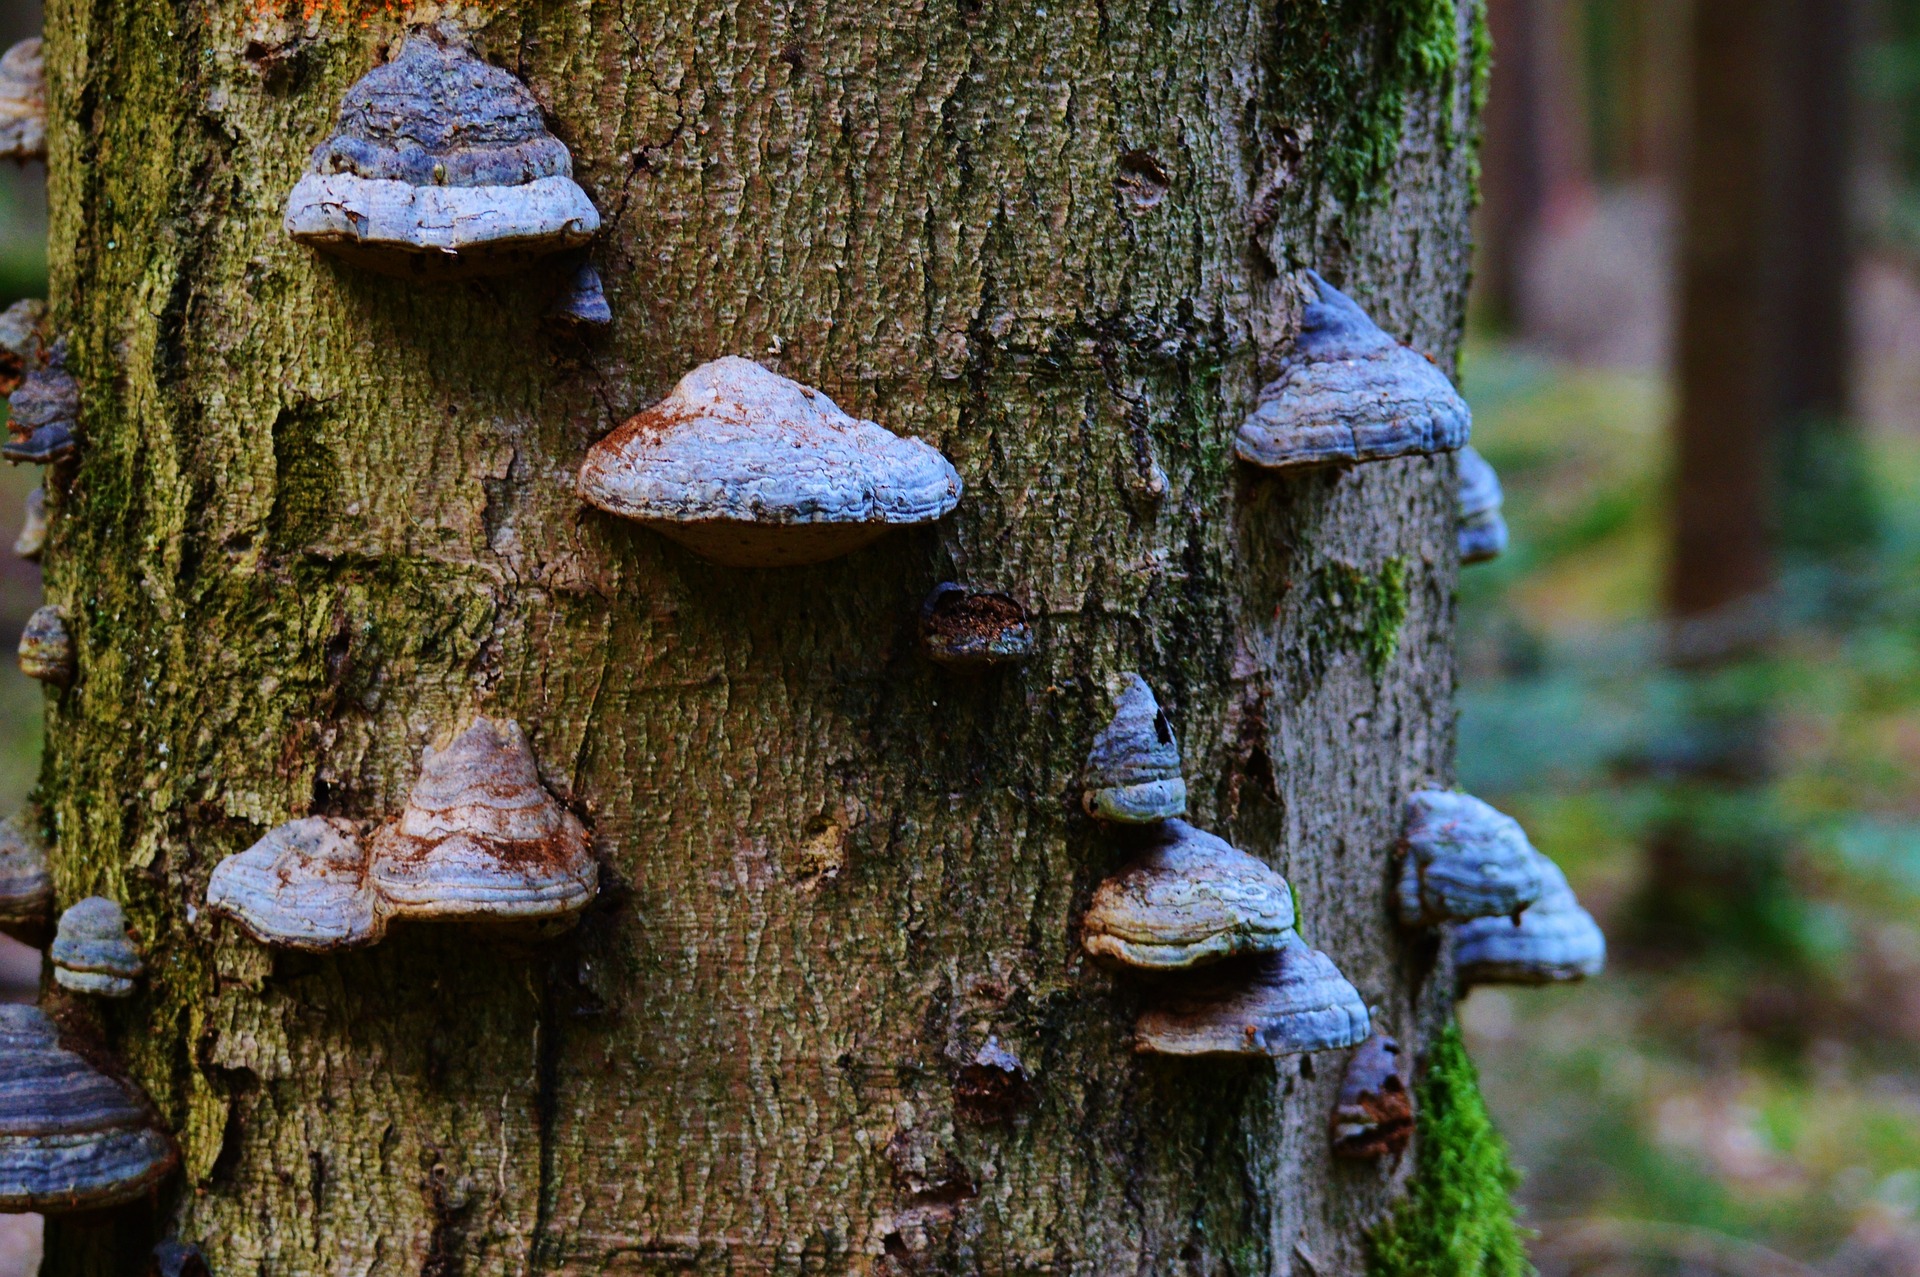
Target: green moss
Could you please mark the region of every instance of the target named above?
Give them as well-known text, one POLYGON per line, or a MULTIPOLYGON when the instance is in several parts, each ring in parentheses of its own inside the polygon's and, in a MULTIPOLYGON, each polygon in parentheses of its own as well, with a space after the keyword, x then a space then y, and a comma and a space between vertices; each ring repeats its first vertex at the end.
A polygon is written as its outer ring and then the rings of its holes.
POLYGON ((1456 1026, 1450 1022, 1432 1045, 1425 1075, 1418 1086, 1418 1155, 1412 1190, 1391 1219, 1373 1233, 1368 1271, 1374 1277, 1514 1277, 1532 1273, 1510 1195, 1518 1178, 1480 1097, 1476 1073, 1456 1026))
POLYGON ((1314 645, 1323 650, 1337 646, 1356 648, 1364 654, 1370 675, 1380 680, 1398 650, 1399 636, 1408 615, 1410 599, 1406 559, 1395 556, 1373 573, 1340 562, 1326 565, 1315 574, 1312 591, 1319 622, 1314 628, 1314 645))

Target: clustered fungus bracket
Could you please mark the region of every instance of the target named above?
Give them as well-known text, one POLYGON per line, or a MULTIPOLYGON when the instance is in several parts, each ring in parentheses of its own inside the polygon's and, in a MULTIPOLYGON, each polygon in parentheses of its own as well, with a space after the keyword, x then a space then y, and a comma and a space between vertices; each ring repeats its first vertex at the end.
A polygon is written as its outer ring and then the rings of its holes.
POLYGON ((1211 1055, 1262 1055, 1276 1057, 1338 1049, 1364 1041, 1371 1030, 1369 1008, 1327 955, 1308 946, 1297 934, 1291 934, 1276 952, 1213 967, 1189 984, 1169 993, 1142 1014, 1135 1029, 1135 1048, 1138 1052, 1182 1056, 1211 1055))
POLYGON ((47 89, 41 38, 31 37, 10 46, 0 58, 0 157, 21 163, 46 160, 47 89))
POLYGON ((117 902, 96 895, 75 903, 60 915, 50 952, 56 984, 71 991, 109 998, 130 997, 144 969, 143 961, 129 933, 125 912, 117 902))
POLYGON ((1356 1160, 1373 1159, 1402 1153, 1411 1140, 1415 1119, 1413 1097, 1402 1070, 1401 1049, 1396 1039, 1377 1031, 1351 1057, 1330 1123, 1330 1143, 1335 1156, 1356 1160))
POLYGON ((1469 445, 1462 448, 1458 455, 1458 550, 1462 564, 1475 564, 1495 559, 1506 550, 1510 538, 1503 514, 1503 492, 1496 470, 1476 449, 1469 445))
POLYGON ((1185 813, 1187 798, 1178 740, 1150 687, 1137 673, 1123 676, 1112 720, 1096 737, 1085 765, 1083 803, 1088 813, 1097 819, 1118 824, 1153 824, 1185 813))
POLYGON ((71 684, 78 670, 75 647, 64 608, 51 604, 42 606, 32 614, 23 630, 18 647, 19 668, 31 678, 62 688, 71 684))
POLYGON ((1542 985, 1577 981, 1599 974, 1605 965, 1606 947, 1604 935, 1590 914, 1580 906, 1562 871, 1549 858, 1535 853, 1545 886, 1539 898, 1516 917, 1487 917, 1464 923, 1455 930, 1454 960, 1460 981, 1464 987, 1494 984, 1542 985))
POLYGON ((9 462, 48 465, 70 460, 79 452, 80 391, 76 379, 67 371, 65 342, 56 342, 46 353, 40 366, 29 368, 9 397, 8 440, 0 448, 0 456, 9 462))
POLYGON ((1098 887, 1083 922, 1083 946, 1091 956, 1109 963, 1148 970, 1185 970, 1242 954, 1272 952, 1282 946, 1293 931, 1295 919, 1291 889, 1285 879, 1262 862, 1181 820, 1170 819, 1150 831, 1151 847, 1098 887))
POLYGON ((51 924, 55 896, 47 850, 32 827, 33 822, 28 812, 22 811, 0 825, 0 931, 35 947, 43 942, 51 924))
POLYGON ((1539 869, 1540 860, 1519 823, 1478 799, 1452 791, 1427 790, 1414 793, 1407 802, 1396 902, 1401 923, 1411 929, 1489 916, 1513 917, 1539 897, 1545 885, 1539 869))

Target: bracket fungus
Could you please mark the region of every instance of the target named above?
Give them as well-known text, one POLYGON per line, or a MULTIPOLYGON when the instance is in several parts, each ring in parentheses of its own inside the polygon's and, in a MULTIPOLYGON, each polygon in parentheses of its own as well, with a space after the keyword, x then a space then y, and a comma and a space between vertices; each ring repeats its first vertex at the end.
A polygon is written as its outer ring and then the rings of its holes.
POLYGON ((210 909, 235 919, 256 941, 273 946, 321 952, 375 943, 385 934, 385 913, 368 877, 368 852, 352 822, 328 817, 308 817, 281 824, 247 850, 221 862, 212 872, 206 894, 210 909))
POLYGON ((1266 864, 1177 818, 1154 829, 1154 843, 1146 853, 1097 887, 1083 923, 1083 946, 1089 955, 1110 963, 1152 970, 1184 970, 1241 954, 1270 952, 1282 947, 1293 933, 1294 907, 1289 883, 1266 864))
POLYGON ((137 1199, 159 1184, 178 1162, 172 1141, 157 1127, 146 1105, 129 1087, 101 1072, 81 1056, 60 1046, 55 1025, 37 1006, 0 1005, 0 1212, 58 1214, 117 1206, 137 1199))
POLYGON ((41 337, 45 316, 45 303, 38 299, 23 299, 0 311, 0 394, 11 395, 22 383, 29 372, 39 366, 45 355, 41 337))
POLYGON ((75 648, 64 609, 56 605, 44 605, 32 614, 23 630, 18 649, 19 668, 29 677, 61 687, 70 685, 76 673, 75 648))
POLYGON ((1455 450, 1465 444, 1470 430, 1471 411, 1438 366, 1382 331, 1359 306, 1311 270, 1306 274, 1316 297, 1305 308, 1302 325, 1278 377, 1261 390, 1255 411, 1239 430, 1235 450, 1241 461, 1272 470, 1358 463, 1455 450))
POLYGON ((1350 1059, 1332 1117, 1330 1135, 1333 1154, 1348 1159, 1374 1159, 1403 1152, 1411 1140, 1415 1122, 1413 1098, 1401 1069, 1401 1048, 1393 1038, 1376 1031, 1350 1059))
POLYGON ((769 567, 820 562, 859 549, 894 527, 934 522, 954 509, 962 492, 958 473, 937 449, 845 413, 825 395, 740 357, 725 357, 703 365, 684 376, 667 397, 593 445, 579 473, 579 495, 602 510, 638 521, 724 566, 769 567))
POLYGON ((941 583, 924 602, 920 614, 921 641, 930 660, 954 668, 986 668, 1018 663, 1032 655, 1035 637, 1021 603, 1006 594, 972 589, 953 583, 941 583))
POLYGON ((27 814, 23 812, 0 824, 0 931, 35 946, 43 942, 52 919, 54 892, 46 849, 31 829, 27 814))
POLYGON ((611 325, 613 317, 600 273, 589 261, 580 265, 546 314, 548 319, 564 328, 579 331, 603 329, 611 325))
POLYGON ((1281 1057, 1349 1047, 1367 1039, 1371 1017, 1364 1001, 1327 955, 1309 947, 1297 934, 1290 934, 1276 952, 1214 967, 1182 989, 1168 992, 1160 1003, 1144 1012, 1135 1025, 1136 1052, 1181 1056, 1228 1055, 1281 1057))
POLYGON ((1533 849, 1519 823, 1474 797, 1450 791, 1429 790, 1414 793, 1407 802, 1396 902, 1401 923, 1409 927, 1429 927, 1444 922, 1494 916, 1511 918, 1539 898, 1545 886, 1539 867, 1543 858, 1533 849))
POLYGON ((585 245, 601 225, 598 212, 572 176, 571 153, 547 128, 539 103, 517 77, 478 58, 457 39, 439 31, 408 35, 396 56, 359 79, 343 96, 334 132, 317 146, 286 204, 284 227, 292 239, 383 273, 451 277, 513 271, 543 255, 585 245))
POLYGON ((1464 923, 1455 930, 1454 956, 1461 983, 1465 986, 1492 984, 1536 985, 1577 981, 1599 974, 1605 963, 1605 935, 1588 912, 1580 906, 1561 870, 1549 858, 1536 854, 1545 888, 1539 899, 1516 918, 1488 917, 1464 923))
POLYGON ((10 46, 0 58, 0 156, 21 163, 46 160, 47 88, 41 38, 31 37, 10 46))
POLYGON ((1181 769, 1180 747, 1169 722, 1147 683, 1137 673, 1123 674, 1112 720, 1095 738, 1085 767, 1083 805, 1089 814, 1104 821, 1131 825, 1150 824, 1182 815, 1186 809, 1187 792, 1181 769))
POLYGON ((117 902, 95 895, 79 901, 60 915, 50 953, 55 981, 68 990, 112 998, 128 997, 133 991, 136 980, 144 973, 144 964, 128 932, 124 911, 117 902))
POLYGON ((38 562, 43 552, 48 529, 45 511, 45 493, 43 487, 35 487, 25 499, 22 528, 13 545, 13 550, 17 557, 30 562, 38 562))
POLYGON ((1470 444, 1458 453, 1458 545, 1462 564, 1472 564, 1493 560, 1506 550, 1508 542, 1508 530, 1502 513, 1503 493, 1496 471, 1470 444))
POLYGON ((63 344, 55 344, 42 367, 28 371, 10 397, 9 439, 0 449, 0 456, 13 463, 52 464, 72 457, 78 450, 78 419, 80 400, 78 383, 65 368, 65 352, 63 344))

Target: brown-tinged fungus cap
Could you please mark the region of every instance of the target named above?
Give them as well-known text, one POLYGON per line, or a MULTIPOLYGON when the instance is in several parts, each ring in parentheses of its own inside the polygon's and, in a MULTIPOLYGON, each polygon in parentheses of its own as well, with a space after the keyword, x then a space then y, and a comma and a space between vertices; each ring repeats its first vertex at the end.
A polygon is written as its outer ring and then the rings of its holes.
POLYGON ((43 343, 42 334, 45 317, 45 303, 38 299, 23 299, 0 311, 0 394, 11 395, 18 389, 29 372, 40 365, 46 354, 43 343))
POLYGON ((78 424, 80 393, 77 381, 65 370, 65 344, 57 342, 47 355, 43 366, 29 371, 10 397, 7 442, 0 446, 0 456, 12 463, 52 464, 76 455, 79 445, 78 424))
POLYGON ((1470 795, 1438 790, 1416 792, 1408 800, 1396 900, 1402 925, 1416 928, 1489 916, 1512 917, 1539 898, 1545 886, 1539 867, 1544 859, 1535 852, 1518 822, 1470 795))
POLYGON ((922 643, 930 660, 954 668, 979 669, 1019 663, 1031 656, 1035 639, 1024 608, 1011 596, 996 592, 970 589, 954 583, 941 583, 922 605, 920 624, 922 643))
POLYGON ((1316 297, 1306 307, 1300 331, 1278 377, 1261 391, 1256 409, 1238 433, 1236 453, 1244 462, 1274 470, 1375 461, 1458 449, 1466 443, 1472 422, 1469 408, 1437 366, 1383 332, 1359 306, 1311 270, 1306 274, 1316 297))
POLYGON ((1458 546, 1462 564, 1472 564, 1492 560, 1505 551, 1508 543, 1508 529, 1502 513, 1503 494, 1496 470, 1469 444, 1458 453, 1458 546))
POLYGON ((585 908, 597 891, 598 871, 584 826, 542 786, 532 754, 519 725, 479 718, 443 750, 429 749, 402 816, 377 830, 370 843, 372 881, 393 916, 465 921, 569 919, 585 908))
POLYGON ((16 556, 26 561, 38 562, 44 549, 48 528, 45 510, 45 495, 43 487, 35 487, 25 499, 23 523, 13 547, 16 556))
POLYGON ((75 648, 64 610, 56 605, 44 605, 32 614, 23 630, 18 649, 19 666, 29 677, 61 687, 68 686, 73 680, 76 670, 75 648))
POLYGON ((123 907, 108 898, 96 896, 80 900, 60 915, 50 953, 55 981, 68 990, 111 998, 129 997, 145 966, 129 934, 123 907))
POLYGON ((0 1005, 0 1212, 58 1214, 115 1206, 135 1200, 159 1184, 175 1165, 178 1157, 170 1139, 157 1128, 145 1104, 127 1086, 99 1071, 81 1056, 60 1046, 55 1025, 37 1006, 0 1005))
POLYGON ((599 214, 573 177, 570 153, 549 131, 537 100, 517 77, 478 58, 456 38, 439 32, 409 34, 396 56, 357 81, 343 97, 334 133, 317 147, 285 207, 285 230, 295 240, 385 273, 445 277, 502 272, 519 268, 542 255, 586 244, 600 226, 599 214))
POLYGON ((1155 823, 1185 813, 1187 792, 1182 774, 1179 744, 1149 685, 1136 673, 1122 675, 1113 718, 1094 740, 1084 771, 1083 805, 1090 815, 1109 822, 1134 825, 1155 823))
POLYGON ((1461 924, 1455 931, 1454 958, 1463 986, 1495 984, 1538 985, 1578 981, 1598 974, 1604 969, 1606 950, 1605 936, 1593 918, 1580 904, 1557 865, 1536 852, 1546 889, 1518 918, 1486 917, 1461 924))
POLYGON ((1337 1157, 1357 1159, 1372 1159, 1402 1153, 1410 1141, 1414 1126, 1413 1098, 1402 1070, 1402 1051, 1395 1039, 1377 1031, 1356 1051, 1348 1066, 1330 1124, 1331 1149, 1337 1157))
POLYGON ((22 811, 0 825, 0 931, 37 947, 44 942, 52 921, 54 890, 49 868, 47 851, 34 828, 30 812, 22 811))
POLYGON ((0 157, 22 162, 46 159, 47 90, 41 37, 30 37, 11 46, 0 58, 0 157))
POLYGON ((702 365, 684 376, 664 400, 627 422, 591 448, 578 478, 581 497, 602 510, 636 520, 725 565, 763 567, 807 564, 837 557, 875 540, 892 527, 933 522, 954 509, 962 483, 952 465, 933 447, 847 415, 827 396, 736 356, 702 365))
POLYGON ((1137 1052, 1181 1056, 1228 1055, 1276 1057, 1344 1048, 1365 1040, 1371 1029, 1366 1003, 1325 954, 1310 948, 1295 933, 1276 952, 1212 967, 1179 989, 1169 989, 1158 1004, 1142 1014, 1135 1027, 1135 1048, 1137 1052))
POLYGON ((1153 833, 1153 846, 1097 889, 1083 923, 1083 946, 1090 955, 1113 964, 1156 970, 1184 970, 1237 955, 1278 950, 1293 933, 1294 909, 1289 883, 1266 864, 1177 818, 1163 823, 1153 833))
POLYGON ((210 877, 206 897, 210 908, 237 921, 255 940, 271 946, 319 952, 350 948, 377 942, 386 931, 381 900, 370 881, 368 852, 353 823, 329 817, 308 817, 281 824, 248 849, 219 863, 210 877))

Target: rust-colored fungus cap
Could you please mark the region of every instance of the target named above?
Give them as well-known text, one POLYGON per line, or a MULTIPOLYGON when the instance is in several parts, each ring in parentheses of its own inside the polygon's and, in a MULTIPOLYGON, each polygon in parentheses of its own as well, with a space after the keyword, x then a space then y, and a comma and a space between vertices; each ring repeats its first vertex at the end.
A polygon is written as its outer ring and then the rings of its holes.
POLYGON ((1278 377, 1262 389, 1256 409, 1237 434, 1236 453, 1244 461, 1270 470, 1375 461, 1458 449, 1468 441, 1472 414, 1445 375, 1426 358, 1389 337, 1350 299, 1310 270, 1307 277, 1317 297, 1306 306, 1301 329, 1278 377))
POLYGON ((57 343, 48 353, 43 367, 28 371, 10 397, 7 442, 0 446, 0 457, 14 463, 48 464, 71 458, 78 450, 78 419, 81 397, 77 381, 65 370, 65 345, 57 343))
POLYGON ((1508 543, 1508 529, 1502 513, 1503 493, 1495 468, 1470 445, 1461 449, 1458 455, 1458 546, 1462 564, 1472 564, 1492 560, 1505 551, 1508 543))
POLYGON ((386 920, 381 901, 369 879, 369 855, 353 823, 329 817, 308 817, 281 824, 248 849, 219 863, 210 877, 206 896, 210 909, 235 919, 253 938, 267 945, 319 952, 350 948, 377 942, 385 933, 386 920))
POLYGON ((1365 1040, 1370 1031, 1369 1012, 1362 998, 1326 955, 1307 946, 1297 935, 1290 935, 1278 952, 1215 966, 1141 1015, 1136 1025, 1135 1048, 1137 1052, 1182 1056, 1231 1055, 1279 1057, 1348 1047, 1365 1040))
POLYGON ((569 918, 584 909, 597 891, 598 871, 584 827, 544 789, 525 735, 513 721, 497 724, 481 716, 443 750, 427 749, 421 773, 401 816, 378 829, 371 840, 371 881, 394 915, 439 920, 536 920, 569 918))
POLYGON ((12 45, 0 58, 0 157, 22 162, 46 159, 47 90, 41 38, 31 37, 12 45))
POLYGON ((1599 974, 1605 965, 1606 938, 1591 915, 1580 905, 1557 864, 1535 852, 1546 888, 1538 899, 1516 918, 1486 917, 1463 923, 1455 931, 1454 956, 1461 983, 1467 986, 1493 984, 1537 985, 1578 981, 1599 974))
POLYGON ((1083 945, 1090 955, 1110 963, 1155 970, 1188 969, 1240 954, 1275 951, 1293 934, 1294 910, 1289 883, 1264 863, 1181 820, 1167 820, 1154 831, 1152 848, 1097 888, 1083 923, 1083 945))
POLYGON ((1336 1156, 1355 1159, 1371 1159, 1402 1153, 1410 1141, 1414 1126, 1413 1098, 1402 1072, 1402 1053, 1397 1041, 1377 1030, 1356 1052, 1349 1063, 1330 1123, 1331 1147, 1336 1156))
POLYGON ((81 900, 61 913, 50 953, 56 983, 70 990, 111 998, 129 997, 145 966, 129 934, 123 907, 108 898, 96 896, 81 900))
POLYGON ((385 273, 442 277, 496 273, 520 268, 541 255, 586 244, 600 226, 599 214, 573 177, 570 152, 547 128, 539 103, 517 77, 478 58, 457 39, 434 31, 410 34, 394 59, 363 76, 343 97, 334 133, 319 145, 287 202, 284 227, 293 239, 385 273))
POLYGON ((1542 861, 1517 822, 1482 801, 1465 794, 1438 790, 1415 792, 1408 801, 1396 898, 1400 919, 1406 927, 1422 927, 1488 916, 1512 917, 1539 898, 1545 885, 1539 867, 1542 861))
POLYGON ((930 523, 953 510, 962 488, 956 471, 934 447, 847 415, 825 395, 741 358, 725 356, 687 373, 664 400, 626 423, 591 448, 579 475, 580 496, 600 509, 641 522, 714 561, 731 566, 769 567, 822 562, 866 545, 894 526, 930 523))
POLYGON ((63 687, 71 684, 76 672, 75 648, 64 610, 56 605, 44 605, 32 614, 23 630, 18 649, 19 668, 31 678, 63 687))
POLYGON ((22 811, 0 825, 0 931, 35 946, 43 942, 52 921, 54 890, 49 868, 47 851, 34 828, 28 812, 22 811))
POLYGON ((941 583, 922 605, 920 624, 922 643, 930 660, 954 668, 982 669, 1019 663, 1031 656, 1035 639, 1024 608, 1017 600, 1003 593, 972 589, 953 583, 941 583))
POLYGON ((23 523, 13 547, 16 556, 31 562, 37 562, 43 552, 48 529, 45 511, 45 495, 43 487, 35 487, 25 499, 23 523))
POLYGON ((1185 813, 1187 793, 1182 773, 1179 742, 1149 686, 1138 674, 1122 675, 1113 718, 1094 740, 1084 771, 1083 805, 1090 815, 1109 822, 1133 825, 1154 823, 1185 813))
POLYGON ((176 1165, 177 1155, 170 1139, 155 1126, 149 1110, 131 1090, 59 1044, 56 1026, 37 1006, 0 1005, 0 1212, 60 1214, 119 1205, 136 1199, 157 1185, 176 1165))

